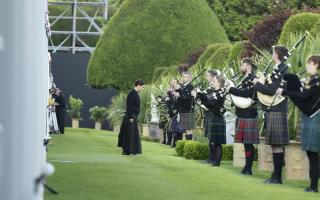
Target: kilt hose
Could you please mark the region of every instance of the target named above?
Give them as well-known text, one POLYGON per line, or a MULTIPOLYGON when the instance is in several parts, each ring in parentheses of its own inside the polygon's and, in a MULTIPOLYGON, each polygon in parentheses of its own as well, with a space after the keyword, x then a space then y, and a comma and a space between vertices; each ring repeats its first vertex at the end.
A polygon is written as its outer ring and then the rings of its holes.
POLYGON ((236 128, 235 141, 236 143, 251 144, 259 144, 259 138, 258 123, 258 119, 256 118, 247 119, 241 118, 237 118, 236 121, 236 128))
POLYGON ((301 114, 301 137, 302 147, 304 151, 308 151, 320 153, 320 112, 310 119, 309 117, 302 113, 301 114))
POLYGON ((279 112, 266 112, 266 116, 265 120, 266 126, 266 144, 269 145, 288 145, 289 143, 288 123, 288 120, 287 113, 279 112))
POLYGON ((180 119, 179 124, 182 129, 186 130, 190 130, 195 129, 195 120, 194 113, 192 112, 190 113, 180 113, 180 119))
POLYGON ((211 112, 205 112, 204 129, 204 133, 207 138, 208 136, 209 142, 209 143, 226 144, 226 124, 225 120, 223 116, 219 116, 215 115, 211 112))

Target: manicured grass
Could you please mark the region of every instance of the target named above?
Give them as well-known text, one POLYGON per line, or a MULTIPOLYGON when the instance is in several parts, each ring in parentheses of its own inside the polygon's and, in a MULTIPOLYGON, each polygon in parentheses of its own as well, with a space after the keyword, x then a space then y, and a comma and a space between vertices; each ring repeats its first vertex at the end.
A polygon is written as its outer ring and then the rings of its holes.
POLYGON ((67 129, 65 135, 54 135, 49 147, 48 158, 56 167, 56 173, 48 179, 47 184, 60 192, 57 196, 47 193, 45 200, 136 200, 165 200, 169 199, 176 200, 216 199, 273 200, 295 200, 320 199, 320 194, 312 194, 301 192, 308 183, 304 181, 297 181, 293 182, 285 181, 285 185, 265 185, 260 182, 270 174, 255 170, 255 176, 247 177, 239 175, 239 168, 233 168, 230 162, 223 162, 221 168, 214 168, 198 161, 190 160, 175 156, 175 151, 169 147, 152 142, 142 142, 143 154, 136 156, 122 156, 120 149, 116 147, 117 139, 116 135, 110 132, 85 129, 67 129), (62 161, 75 161, 73 162, 60 162, 62 161))

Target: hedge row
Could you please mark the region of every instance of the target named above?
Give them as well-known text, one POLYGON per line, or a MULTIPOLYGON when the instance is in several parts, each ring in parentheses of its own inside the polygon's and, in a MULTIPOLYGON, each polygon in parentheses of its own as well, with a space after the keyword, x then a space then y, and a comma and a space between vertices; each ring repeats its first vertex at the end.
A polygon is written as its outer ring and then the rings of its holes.
MULTIPOLYGON (((182 156, 188 159, 200 160, 204 160, 208 159, 209 153, 209 149, 208 144, 204 144, 197 141, 196 141, 181 140, 177 142, 176 147, 176 151, 178 156, 182 156)), ((223 145, 223 153, 222 160, 226 160, 230 161, 233 160, 233 146, 231 145, 223 145)))

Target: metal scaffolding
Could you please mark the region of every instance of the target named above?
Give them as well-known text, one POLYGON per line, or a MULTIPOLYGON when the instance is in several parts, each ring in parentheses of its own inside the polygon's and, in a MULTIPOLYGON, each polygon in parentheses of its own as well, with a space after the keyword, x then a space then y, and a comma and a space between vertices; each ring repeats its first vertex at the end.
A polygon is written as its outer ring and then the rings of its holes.
POLYGON ((64 8, 62 12, 57 16, 53 16, 49 14, 48 20, 50 21, 51 35, 49 42, 49 50, 54 53, 58 51, 70 51, 73 53, 80 51, 88 52, 92 53, 95 47, 87 44, 83 38, 92 38, 101 36, 103 33, 103 25, 99 25, 97 22, 98 18, 101 17, 107 21, 108 15, 108 0, 100 0, 100 2, 78 2, 78 0, 71 0, 67 2, 53 2, 49 1, 48 4, 50 10, 50 6, 60 6, 64 8), (57 30, 55 26, 56 23, 61 23, 66 22, 72 20, 70 30, 57 30), (77 22, 85 20, 90 23, 87 28, 87 31, 79 30, 77 27, 77 22), (88 13, 84 8, 90 8, 95 10, 94 15, 88 13), (56 41, 54 36, 59 36, 59 35, 65 38, 61 41, 56 41))

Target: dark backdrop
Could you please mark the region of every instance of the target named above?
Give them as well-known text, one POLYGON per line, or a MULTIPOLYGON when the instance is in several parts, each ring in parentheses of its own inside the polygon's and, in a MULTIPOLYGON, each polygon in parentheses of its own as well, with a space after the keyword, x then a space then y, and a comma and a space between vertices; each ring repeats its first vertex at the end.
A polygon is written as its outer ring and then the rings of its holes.
MULTIPOLYGON (((95 105, 102 106, 106 106, 110 104, 113 96, 117 94, 117 91, 113 89, 95 89, 91 88, 87 85, 86 76, 87 66, 90 58, 90 54, 82 54, 60 53, 51 54, 52 59, 51 68, 56 86, 62 90, 65 96, 67 102, 70 95, 73 95, 74 97, 82 99, 84 103, 84 107, 81 112, 81 118, 84 118, 80 122, 80 127, 87 128, 94 128, 94 122, 90 118, 89 109, 95 105)), ((111 128, 106 120, 102 125, 102 129, 111 129, 111 128)), ((66 119, 66 126, 71 126, 71 119, 67 114, 66 119)))

